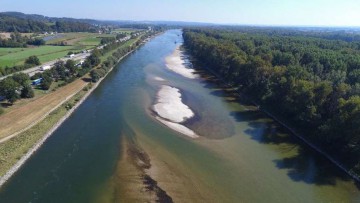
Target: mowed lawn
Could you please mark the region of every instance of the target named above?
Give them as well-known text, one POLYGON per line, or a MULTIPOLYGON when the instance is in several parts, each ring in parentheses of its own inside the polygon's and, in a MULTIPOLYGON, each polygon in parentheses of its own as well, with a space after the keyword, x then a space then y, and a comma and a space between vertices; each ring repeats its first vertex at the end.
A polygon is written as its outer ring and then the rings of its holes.
POLYGON ((11 67, 15 65, 20 65, 24 63, 26 59, 30 56, 35 55, 40 59, 41 63, 47 62, 59 58, 66 56, 69 51, 80 51, 87 47, 75 46, 39 46, 41 47, 27 48, 1 48, 0 51, 0 67, 4 67, 8 66, 11 67))

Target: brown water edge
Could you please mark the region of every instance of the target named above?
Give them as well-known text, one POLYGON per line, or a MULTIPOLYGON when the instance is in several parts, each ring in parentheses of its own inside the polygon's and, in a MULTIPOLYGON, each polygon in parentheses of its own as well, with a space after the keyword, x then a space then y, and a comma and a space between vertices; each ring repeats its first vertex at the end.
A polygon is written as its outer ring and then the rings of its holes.
POLYGON ((107 187, 104 191, 104 194, 100 195, 96 202, 154 202, 169 203, 173 202, 172 198, 162 189, 147 171, 156 167, 152 164, 149 156, 134 139, 130 138, 129 135, 123 134, 121 144, 121 155, 114 173, 109 182, 107 187))
MULTIPOLYGON (((156 140, 154 140, 139 131, 137 133, 137 140, 150 158, 151 162, 151 167, 145 171, 149 176, 156 180, 159 187, 165 190, 167 194, 171 197, 174 202, 210 202, 219 201, 218 197, 215 194, 211 187, 209 187, 205 180, 198 176, 194 172, 191 167, 178 158, 176 154, 171 153, 166 147, 159 145, 156 140)), ((179 136, 185 136, 180 134, 179 134, 179 136)))

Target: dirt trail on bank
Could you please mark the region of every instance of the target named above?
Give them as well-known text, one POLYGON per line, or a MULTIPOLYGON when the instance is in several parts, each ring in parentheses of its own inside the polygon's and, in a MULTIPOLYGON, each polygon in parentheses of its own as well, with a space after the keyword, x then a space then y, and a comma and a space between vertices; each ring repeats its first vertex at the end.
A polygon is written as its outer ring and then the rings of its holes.
POLYGON ((0 117, 0 143, 4 142, 13 137, 30 128, 45 118, 49 114, 54 110, 67 101, 74 95, 85 87, 88 83, 81 79, 79 79, 46 95, 28 103, 20 107, 10 111, 1 116, 0 117))

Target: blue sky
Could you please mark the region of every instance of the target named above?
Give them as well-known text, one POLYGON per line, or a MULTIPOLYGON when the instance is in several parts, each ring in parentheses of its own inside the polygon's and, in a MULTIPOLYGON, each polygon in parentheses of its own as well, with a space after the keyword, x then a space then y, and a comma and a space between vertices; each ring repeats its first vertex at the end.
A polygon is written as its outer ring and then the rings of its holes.
POLYGON ((205 22, 228 24, 281 25, 304 25, 327 26, 360 26, 360 0, 216 0, 109 0, 59 0, 55 1, 49 0, 0 0, 0 11, 18 11, 26 13, 40 14, 55 17, 70 17, 115 20, 159 20, 205 22))

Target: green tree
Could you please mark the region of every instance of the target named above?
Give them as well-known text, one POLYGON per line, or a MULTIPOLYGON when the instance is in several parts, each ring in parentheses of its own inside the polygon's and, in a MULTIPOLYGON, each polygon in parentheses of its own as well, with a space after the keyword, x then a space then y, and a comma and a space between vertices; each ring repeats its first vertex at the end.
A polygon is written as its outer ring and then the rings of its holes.
POLYGON ((76 64, 74 60, 67 60, 65 64, 65 68, 68 70, 70 75, 75 75, 77 71, 77 69, 76 64))
POLYGON ((10 77, 9 77, 7 78, 6 78, 1 81, 0 82, 0 95, 4 96, 8 101, 9 102, 12 104, 21 97, 19 95, 17 92, 20 87, 20 84, 19 84, 10 77))
POLYGON ((36 56, 31 56, 25 60, 25 64, 34 65, 40 65, 41 64, 39 58, 36 56))
POLYGON ((100 77, 99 73, 95 70, 92 70, 90 73, 91 78, 92 82, 97 82, 98 81, 100 77))
POLYGON ((67 75, 66 72, 65 65, 63 61, 57 61, 53 66, 52 70, 54 78, 57 79, 65 80, 67 75))
POLYGON ((23 73, 14 73, 16 74, 12 75, 13 80, 15 81, 22 86, 25 86, 29 84, 30 82, 30 78, 27 74, 23 73))
POLYGON ((50 87, 53 81, 53 79, 47 75, 43 75, 43 79, 41 85, 42 89, 44 90, 48 90, 50 87))
POLYGON ((34 92, 32 87, 30 86, 32 85, 26 85, 22 88, 21 93, 21 97, 24 98, 30 98, 34 97, 34 92))

